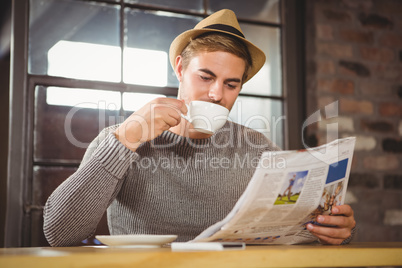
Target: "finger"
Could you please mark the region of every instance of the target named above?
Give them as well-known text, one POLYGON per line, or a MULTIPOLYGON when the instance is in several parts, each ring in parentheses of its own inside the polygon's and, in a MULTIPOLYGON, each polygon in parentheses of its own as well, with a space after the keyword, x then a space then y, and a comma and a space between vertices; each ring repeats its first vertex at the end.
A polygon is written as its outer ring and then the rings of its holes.
POLYGON ((161 129, 169 128, 178 124, 179 124, 180 120, 180 112, 176 109, 172 107, 166 106, 158 106, 154 108, 155 115, 154 122, 158 124, 159 125, 161 129))
POLYGON ((319 240, 320 243, 323 244, 339 245, 345 240, 341 239, 333 238, 321 235, 315 235, 319 240))
POLYGON ((183 100, 181 100, 170 98, 157 98, 152 102, 156 104, 161 104, 170 105, 177 109, 182 113, 186 114, 187 113, 187 109, 186 105, 185 105, 183 100))
POLYGON ((178 125, 180 123, 180 119, 179 118, 181 117, 177 118, 177 116, 173 116, 169 114, 163 118, 164 122, 168 125, 168 128, 178 125))
POLYGON ((180 122, 181 118, 182 111, 180 110, 175 109, 171 108, 166 110, 167 115, 177 120, 178 121, 177 125, 180 122))
POLYGON ((339 205, 341 206, 336 206, 332 207, 331 213, 334 215, 338 215, 353 216, 354 214, 353 209, 348 205, 339 205))
POLYGON ((329 225, 343 228, 344 227, 348 227, 352 228, 353 222, 354 221, 353 218, 344 216, 342 215, 337 216, 331 215, 333 216, 325 215, 319 215, 316 219, 317 222, 321 224, 329 225))
POLYGON ((341 239, 342 241, 347 238, 351 235, 351 231, 347 228, 343 228, 331 227, 320 226, 309 223, 306 228, 313 234, 317 236, 323 236, 332 238, 337 239, 341 239))
POLYGON ((181 120, 181 110, 178 110, 176 107, 164 104, 158 104, 158 105, 154 107, 154 111, 156 118, 160 118, 170 125, 173 126, 177 125, 181 120))
POLYGON ((188 110, 187 106, 185 104, 184 100, 179 100, 182 102, 182 106, 181 106, 180 110, 183 114, 187 114, 188 110))

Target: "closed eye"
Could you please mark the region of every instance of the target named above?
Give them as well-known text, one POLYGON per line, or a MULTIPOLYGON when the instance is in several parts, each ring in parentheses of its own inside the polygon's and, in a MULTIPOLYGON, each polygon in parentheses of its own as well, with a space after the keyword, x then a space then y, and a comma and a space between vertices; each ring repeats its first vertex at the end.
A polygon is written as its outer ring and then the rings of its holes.
POLYGON ((210 77, 200 75, 200 78, 204 81, 210 81, 213 79, 210 77))
POLYGON ((229 89, 236 89, 241 86, 241 80, 236 78, 233 78, 225 80, 225 83, 229 89))
POLYGON ((227 84, 227 86, 231 89, 236 89, 237 85, 227 84))
POLYGON ((214 73, 208 69, 199 69, 199 75, 202 80, 206 81, 210 81, 217 76, 214 73))
POLYGON ((225 83, 228 88, 231 89, 237 89, 239 87, 240 83, 241 82, 227 82, 225 83))

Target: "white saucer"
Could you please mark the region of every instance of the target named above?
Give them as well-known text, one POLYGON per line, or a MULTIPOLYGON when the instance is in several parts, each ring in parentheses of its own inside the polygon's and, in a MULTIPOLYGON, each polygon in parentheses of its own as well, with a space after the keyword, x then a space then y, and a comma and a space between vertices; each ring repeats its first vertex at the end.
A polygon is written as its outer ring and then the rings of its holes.
POLYGON ((164 244, 169 243, 173 241, 177 238, 177 235, 150 235, 145 234, 141 235, 97 235, 96 238, 97 239, 104 244, 110 246, 128 247, 141 248, 153 248, 160 247, 164 244))

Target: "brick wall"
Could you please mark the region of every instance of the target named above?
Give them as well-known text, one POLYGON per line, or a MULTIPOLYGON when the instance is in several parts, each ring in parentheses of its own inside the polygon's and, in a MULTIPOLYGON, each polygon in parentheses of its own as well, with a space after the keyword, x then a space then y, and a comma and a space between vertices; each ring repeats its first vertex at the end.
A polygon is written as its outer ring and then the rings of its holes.
POLYGON ((356 241, 402 241, 402 30, 402 1, 396 0, 306 0, 306 47, 307 77, 306 82, 307 90, 306 98, 308 116, 319 109, 325 119, 325 107, 332 103, 331 109, 337 108, 338 117, 324 120, 307 128, 307 140, 313 145, 325 143, 337 137, 356 136, 357 140, 349 184, 347 201, 354 209, 359 228, 356 241), (329 127, 328 123, 337 124, 337 128, 329 127))

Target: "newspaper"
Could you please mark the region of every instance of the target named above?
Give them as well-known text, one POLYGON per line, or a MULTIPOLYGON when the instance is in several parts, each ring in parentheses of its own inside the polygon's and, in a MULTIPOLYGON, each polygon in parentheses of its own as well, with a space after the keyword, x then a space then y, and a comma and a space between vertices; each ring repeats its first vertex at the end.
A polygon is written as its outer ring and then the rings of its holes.
POLYGON ((246 189, 230 213, 221 221, 209 227, 191 242, 243 242, 247 244, 296 244, 313 242, 317 240, 306 228, 307 223, 314 223, 317 216, 321 214, 330 214, 332 206, 343 204, 345 197, 355 143, 355 136, 337 140, 322 146, 296 151, 263 152, 257 168, 246 189))

